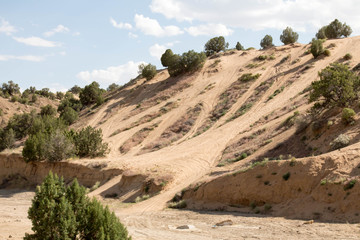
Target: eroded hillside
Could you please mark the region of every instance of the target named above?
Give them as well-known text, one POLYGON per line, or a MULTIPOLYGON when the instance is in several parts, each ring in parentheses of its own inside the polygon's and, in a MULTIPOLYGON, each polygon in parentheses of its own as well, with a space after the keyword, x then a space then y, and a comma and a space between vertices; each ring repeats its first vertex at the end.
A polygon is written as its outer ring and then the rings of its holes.
MULTIPOLYGON (((136 202, 121 210, 121 214, 161 210, 178 194, 177 200, 182 198, 190 208, 241 211, 305 218, 316 218, 341 221, 346 217, 352 221, 359 221, 357 200, 359 196, 358 169, 360 162, 358 157, 359 123, 357 114, 353 125, 345 126, 341 121, 341 110, 336 109, 316 119, 309 117, 308 111, 312 105, 308 102, 309 87, 312 81, 317 80, 319 71, 334 62, 340 61, 347 64, 352 68, 360 62, 360 55, 357 50, 360 43, 359 37, 326 41, 323 45, 330 50, 332 55, 315 59, 308 52, 310 45, 295 44, 271 48, 267 50, 229 51, 208 58, 201 71, 174 78, 169 76, 166 70, 161 70, 153 80, 137 79, 119 90, 108 95, 105 103, 99 107, 84 111, 81 118, 72 127, 77 128, 89 125, 102 129, 105 141, 109 143, 111 151, 107 158, 71 160, 70 164, 84 165, 88 168, 105 170, 120 169, 119 174, 106 183, 107 177, 100 178, 100 187, 89 194, 105 198, 111 198, 125 203, 136 202), (350 138, 350 147, 333 151, 331 143, 341 134, 347 134, 350 138), (308 206, 314 207, 298 213, 294 210, 296 205, 305 210, 308 206), (347 52, 354 56, 350 61, 342 58, 347 52)), ((31 171, 25 172, 20 169, 11 174, 30 179, 31 171)), ((45 165, 46 170, 55 168, 45 165)), ((358 106, 354 105, 354 110, 359 111, 358 106)))

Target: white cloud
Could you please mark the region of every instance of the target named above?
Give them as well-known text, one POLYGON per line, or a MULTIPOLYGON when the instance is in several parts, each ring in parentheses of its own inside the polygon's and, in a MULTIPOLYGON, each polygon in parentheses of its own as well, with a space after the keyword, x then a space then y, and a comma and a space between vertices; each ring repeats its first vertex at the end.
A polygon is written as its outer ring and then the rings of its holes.
POLYGON ((173 41, 175 42, 171 42, 164 44, 166 45, 155 44, 150 47, 149 50, 150 55, 160 60, 162 55, 168 48, 173 46, 175 44, 180 42, 178 41, 173 41))
POLYGON ((88 83, 95 81, 99 82, 104 87, 112 83, 123 84, 127 83, 130 80, 138 75, 138 67, 142 62, 136 62, 130 61, 127 63, 122 65, 116 66, 112 66, 105 69, 97 69, 90 71, 84 71, 80 72, 75 76, 79 79, 84 81, 88 83))
POLYGON ((167 47, 163 45, 156 44, 152 45, 149 49, 149 51, 150 55, 158 59, 160 59, 163 53, 166 51, 167 47))
POLYGON ((67 54, 65 51, 61 51, 60 53, 59 51, 59 55, 64 56, 68 55, 67 54))
POLYGON ((299 31, 301 30, 308 31, 308 30, 315 31, 320 27, 329 23, 336 18, 348 24, 353 28, 354 32, 360 32, 360 14, 359 16, 360 6, 357 0, 329 0, 325 1, 319 0, 259 0, 255 1, 239 0, 199 0, 195 1, 191 0, 152 0, 150 7, 153 12, 162 14, 169 19, 175 19, 179 21, 199 21, 205 23, 214 23, 223 24, 232 28, 237 27, 246 29, 259 30, 268 28, 272 28, 282 30, 288 25, 299 31))
POLYGON ((184 29, 191 35, 194 36, 198 36, 202 35, 211 36, 217 35, 228 36, 232 34, 233 32, 233 30, 226 27, 225 25, 221 24, 208 24, 206 25, 192 26, 188 28, 184 29))
POLYGON ((49 85, 43 87, 48 87, 50 91, 54 93, 58 92, 62 92, 64 93, 68 91, 68 89, 61 84, 59 83, 52 83, 49 85))
POLYGON ((50 41, 37 37, 30 37, 26 38, 18 37, 14 37, 12 38, 18 42, 26 44, 25 45, 41 47, 54 47, 61 46, 61 44, 56 42, 50 41))
POLYGON ((131 32, 130 33, 129 31, 128 36, 133 39, 138 38, 138 35, 135 34, 131 32))
POLYGON ((18 60, 29 61, 36 62, 40 62, 45 60, 45 57, 43 56, 25 55, 21 56, 9 55, 0 55, 0 61, 18 60))
POLYGON ((5 33, 7 35, 11 35, 13 33, 17 32, 16 28, 13 26, 7 21, 3 19, 1 19, 0 29, 0 33, 5 33))
POLYGON ((75 36, 79 36, 80 34, 80 32, 75 32, 71 35, 75 36))
POLYGON ((71 31, 69 30, 70 29, 66 27, 60 24, 61 25, 59 25, 55 28, 49 31, 44 33, 43 35, 47 37, 53 36, 56 33, 63 33, 71 31))
POLYGON ((121 23, 123 22, 118 23, 112 18, 110 18, 110 22, 113 26, 113 27, 121 29, 132 29, 132 25, 128 23, 121 23))
POLYGON ((135 24, 136 24, 136 28, 143 32, 146 35, 150 35, 158 37, 170 36, 174 36, 178 35, 183 34, 183 31, 178 27, 173 25, 162 27, 157 20, 146 17, 145 16, 136 14, 134 18, 135 24))

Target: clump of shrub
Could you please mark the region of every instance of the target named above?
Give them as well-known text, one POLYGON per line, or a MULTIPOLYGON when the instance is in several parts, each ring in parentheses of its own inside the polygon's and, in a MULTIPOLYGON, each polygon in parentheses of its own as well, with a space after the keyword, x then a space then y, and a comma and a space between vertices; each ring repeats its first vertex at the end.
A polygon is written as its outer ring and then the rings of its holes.
POLYGON ((324 55, 328 57, 329 55, 330 57, 331 53, 329 49, 325 49, 323 53, 324 55))
POLYGON ((103 95, 103 91, 98 83, 94 81, 90 84, 84 87, 80 93, 79 97, 82 104, 83 105, 88 105, 96 103, 97 105, 101 105, 104 101, 103 95))
POLYGON ((349 145, 350 141, 350 137, 348 135, 344 134, 341 134, 331 142, 330 145, 333 150, 339 149, 345 147, 349 145))
POLYGON ((350 60, 354 57, 349 53, 346 53, 343 58, 345 60, 350 60))
POLYGON ((342 112, 342 117, 341 115, 342 120, 345 124, 349 124, 353 122, 354 121, 354 117, 356 114, 354 110, 350 108, 344 108, 342 112))
POLYGON ((168 207, 171 208, 179 209, 186 208, 187 206, 187 204, 185 200, 181 200, 177 202, 173 202, 169 203, 168 207))
POLYGON ((15 141, 15 134, 13 130, 13 129, 4 130, 0 128, 0 151, 1 151, 8 148, 13 148, 15 141))
POLYGON ((269 57, 266 55, 260 55, 256 58, 260 61, 264 61, 269 57))
POLYGON ((347 37, 351 35, 352 31, 351 27, 345 23, 341 23, 338 19, 336 19, 333 21, 328 25, 324 26, 320 29, 316 35, 317 39, 327 39, 325 38, 332 39, 341 38, 342 36, 347 37))
POLYGON ((76 178, 71 185, 67 186, 64 182, 63 178, 59 178, 56 174, 54 175, 50 172, 41 185, 37 187, 35 195, 32 201, 32 205, 29 209, 28 216, 32 223, 32 234, 26 233, 24 240, 41 239, 103 239, 122 240, 129 239, 127 230, 121 223, 114 213, 109 211, 108 207, 104 207, 99 201, 94 198, 92 200, 86 196, 86 189, 78 184, 76 178))
POLYGON ((225 38, 222 36, 218 36, 220 37, 215 37, 209 40, 205 45, 205 50, 206 56, 210 56, 221 51, 223 51, 228 47, 228 43, 225 42, 225 38))
POLYGON ((324 69, 319 72, 320 80, 312 82, 311 86, 312 89, 309 96, 311 102, 317 101, 317 107, 323 107, 332 106, 345 107, 350 103, 357 99, 357 93, 359 89, 360 85, 359 77, 353 72, 349 70, 349 67, 343 64, 339 63, 332 63, 324 69), (334 89, 338 89, 335 92, 334 89))
POLYGON ((289 44, 294 43, 297 41, 299 36, 298 33, 294 32, 291 27, 287 27, 287 28, 283 30, 282 34, 280 35, 280 39, 285 45, 289 44))
POLYGON ((344 185, 344 190, 346 191, 351 189, 355 186, 356 182, 356 180, 354 179, 348 182, 348 183, 344 185))
POLYGON ((319 39, 318 40, 314 39, 313 40, 311 46, 310 51, 314 57, 315 58, 319 57, 322 53, 323 55, 324 50, 323 45, 323 40, 319 39))
POLYGON ((61 111, 60 117, 67 125, 71 125, 73 123, 77 120, 79 115, 77 111, 76 112, 73 108, 66 106, 62 112, 61 111))
POLYGON ((271 35, 265 35, 265 37, 261 40, 260 45, 263 48, 261 49, 266 49, 274 46, 273 41, 273 39, 271 35))
POLYGON ((12 96, 16 94, 20 94, 20 89, 19 85, 15 83, 12 81, 8 81, 8 83, 3 83, 2 85, 2 89, 1 87, 2 92, 4 95, 5 96, 12 96))
POLYGON ((243 74, 240 78, 239 76, 239 80, 243 82, 247 82, 252 81, 257 79, 262 75, 260 74, 259 73, 254 75, 251 73, 245 73, 247 74, 243 74))
POLYGON ((181 55, 175 54, 174 55, 170 48, 164 52, 161 58, 161 61, 164 67, 168 67, 168 71, 170 75, 170 76, 174 77, 188 72, 194 72, 202 68, 206 60, 206 56, 205 53, 198 53, 192 50, 186 52, 181 55))
POLYGON ((94 157, 103 156, 108 153, 108 145, 102 141, 102 134, 101 129, 95 129, 89 126, 80 130, 81 131, 76 132, 72 130, 67 130, 67 125, 64 123, 63 118, 57 118, 47 115, 35 117, 32 121, 31 124, 26 130, 26 134, 30 134, 28 138, 25 142, 24 147, 22 152, 25 162, 48 160, 49 161, 60 161, 73 156, 86 157, 94 157))
POLYGON ((108 144, 103 142, 102 137, 102 130, 100 129, 96 129, 90 126, 87 127, 82 129, 78 132, 71 132, 72 137, 74 142, 76 155, 80 157, 92 157, 90 158, 103 156, 109 152, 108 144))
POLYGON ((281 177, 286 181, 290 178, 291 175, 290 172, 288 172, 281 177))
POLYGON ((47 115, 48 116, 55 116, 57 111, 56 110, 56 109, 49 104, 48 105, 41 107, 40 115, 43 116, 47 115))
POLYGON ((157 67, 151 64, 146 64, 148 65, 143 64, 140 64, 139 67, 139 73, 145 78, 147 79, 145 80, 151 80, 157 73, 156 68, 157 67))
POLYGON ((244 50, 244 47, 239 43, 241 42, 237 42, 236 46, 235 47, 238 51, 243 50, 244 50))

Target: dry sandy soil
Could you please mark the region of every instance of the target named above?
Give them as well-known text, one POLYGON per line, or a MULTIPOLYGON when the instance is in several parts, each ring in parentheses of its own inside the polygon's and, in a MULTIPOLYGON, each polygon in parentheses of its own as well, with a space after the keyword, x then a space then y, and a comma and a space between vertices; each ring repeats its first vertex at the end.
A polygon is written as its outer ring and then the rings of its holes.
MULTIPOLYGON (((348 63, 351 68, 360 62, 359 46, 360 37, 328 41, 323 45, 330 48, 331 56, 314 60, 311 54, 305 54, 310 45, 297 44, 278 47, 267 50, 234 51, 221 54, 218 58, 207 60, 203 69, 196 73, 171 79, 165 69, 152 80, 139 79, 111 95, 106 103, 100 107, 82 113, 82 118, 72 126, 78 128, 89 125, 102 129, 105 141, 109 143, 111 151, 107 158, 70 160, 52 164, 47 163, 25 164, 18 158, 0 157, 0 179, 24 179, 32 184, 38 184, 50 169, 64 177, 69 182, 76 176, 83 185, 90 187, 99 181, 101 187, 89 194, 103 200, 110 205, 128 228, 134 239, 324 239, 359 239, 359 224, 338 224, 329 222, 359 222, 360 210, 360 143, 360 121, 357 113, 354 125, 345 126, 340 122, 339 110, 322 117, 315 130, 314 124, 309 124, 299 133, 296 124, 291 124, 292 120, 307 119, 307 110, 312 106, 308 102, 306 89, 318 76, 318 72, 333 62, 342 61, 347 52, 354 56, 348 63), (236 211, 243 208, 249 213, 250 205, 255 204, 261 211, 265 204, 272 204, 272 213, 266 216, 225 212, 199 212, 168 210, 166 205, 178 192, 184 192, 183 196, 191 209, 236 211), (329 144, 341 133, 348 134, 351 139, 349 148, 333 151, 329 144), (245 83, 235 83, 244 73, 261 74, 258 78, 245 83), (212 228, 213 224, 228 219, 232 220, 234 225, 212 228), (174 228, 186 224, 195 225, 194 230, 179 230, 174 228), (150 199, 134 204, 135 198, 150 194, 150 199), (271 159, 260 166, 254 166, 254 162, 266 158, 271 159), (236 159, 243 151, 249 153, 245 159, 236 159), (196 114, 190 115, 195 106, 202 106, 196 114), (148 126, 152 127, 144 134, 136 134, 148 126), (316 219, 314 224, 303 224, 305 220, 316 219), (119 148, 128 142, 126 151, 120 152, 119 148), (163 110, 170 103, 176 103, 172 109, 163 110), (259 55, 267 55, 266 61, 259 60, 259 55), (115 199, 104 198, 111 194, 115 199), (243 89, 237 92, 231 88, 243 89), (282 179, 289 173, 290 178, 282 179), (293 153, 296 158, 288 157, 293 153), (354 180, 356 184, 349 185, 354 180)), ((0 238, 20 238, 32 227, 25 216, 33 193, 25 192, 12 194, 8 189, 0 193, 0 238)), ((354 110, 359 113, 359 107, 354 105, 354 110)))
MULTIPOLYGON (((360 239, 360 224, 343 224, 316 222, 312 224, 307 224, 302 220, 291 220, 279 217, 270 217, 263 215, 241 214, 233 212, 222 212, 175 210, 171 210, 167 209, 162 211, 129 215, 123 214, 118 210, 118 215, 123 223, 127 226, 128 231, 134 240, 144 240, 159 239, 168 240, 187 239, 191 240, 210 239, 360 239), (215 224, 225 220, 231 220, 234 225, 224 226, 214 226, 215 224), (178 229, 176 228, 183 225, 189 225, 191 229, 178 229)), ((31 223, 26 214, 28 208, 31 204, 31 199, 35 193, 15 190, 0 190, 0 239, 22 239, 25 233, 31 231, 31 223)), ((105 202, 113 209, 118 209, 122 207, 118 202, 112 201, 105 202)))

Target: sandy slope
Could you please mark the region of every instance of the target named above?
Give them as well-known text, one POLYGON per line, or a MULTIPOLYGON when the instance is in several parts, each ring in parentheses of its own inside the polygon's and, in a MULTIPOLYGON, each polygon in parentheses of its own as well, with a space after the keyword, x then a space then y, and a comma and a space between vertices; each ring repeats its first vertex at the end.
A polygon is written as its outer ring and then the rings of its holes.
MULTIPOLYGON (((145 201, 135 204, 127 204, 126 208, 114 201, 106 200, 126 224, 135 239, 174 239, 202 239, 217 239, 223 236, 227 239, 252 238, 285 239, 290 237, 299 236, 297 231, 301 232, 300 238, 306 239, 313 238, 356 238, 358 226, 352 225, 337 225, 319 224, 297 227, 302 222, 280 219, 236 216, 225 214, 226 218, 231 218, 237 224, 232 227, 211 230, 210 225, 222 218, 214 214, 200 214, 193 212, 180 213, 172 211, 162 211, 168 202, 174 195, 190 185, 202 181, 220 180, 222 175, 242 168, 251 160, 276 146, 276 142, 280 142, 292 136, 296 130, 286 131, 273 138, 273 142, 266 146, 244 161, 221 168, 216 167, 225 148, 235 139, 239 139, 250 132, 263 127, 268 129, 269 133, 295 111, 289 110, 277 118, 269 120, 266 124, 252 128, 251 126, 263 117, 282 110, 285 106, 290 107, 295 100, 305 96, 300 94, 311 82, 317 79, 317 72, 331 63, 340 59, 348 52, 354 54, 350 64, 353 68, 360 60, 357 47, 360 43, 360 37, 345 39, 328 41, 323 45, 336 44, 331 50, 331 56, 314 61, 312 55, 304 55, 309 46, 300 44, 278 47, 264 51, 250 50, 245 53, 239 51, 208 60, 200 72, 174 80, 169 80, 166 69, 149 82, 140 81, 116 94, 102 106, 76 124, 75 128, 87 124, 101 128, 105 138, 111 148, 111 152, 106 159, 89 159, 72 161, 86 166, 94 161, 107 163, 107 168, 119 168, 125 171, 156 178, 172 175, 172 179, 160 193, 145 201), (247 92, 238 98, 235 103, 209 130, 193 138, 194 133, 208 118, 210 113, 217 104, 222 93, 244 73, 260 73, 261 77, 252 82, 247 92), (158 140, 162 133, 171 126, 192 107, 199 103, 203 104, 202 110, 189 131, 171 145, 156 151, 140 154, 143 147, 158 140), (119 153, 119 147, 141 129, 158 121, 161 123, 138 145, 125 154, 119 153), (226 122, 254 93, 256 88, 269 79, 275 80, 269 89, 262 93, 248 112, 232 121, 226 122), (117 129, 125 129, 146 115, 160 110, 168 102, 176 102, 178 107, 148 122, 111 136, 117 129), (182 232, 168 226, 185 224, 189 217, 198 230, 191 232, 182 232), (257 55, 275 55, 275 60, 257 61, 257 55), (284 85, 284 90, 271 100, 268 101, 269 96, 284 85), (250 62, 261 65, 254 68, 247 67, 250 62), (218 59, 222 60, 214 67, 210 66, 218 59), (294 80, 291 85, 286 85, 290 80, 294 80), (206 89, 211 83, 215 87, 206 89), (256 227, 263 224, 261 230, 256 227), (308 70, 302 70, 308 65, 308 70)), ((111 187, 115 189, 123 177, 119 175, 91 194, 97 196, 111 187)), ((305 104, 295 109, 303 113, 309 108, 310 104, 305 104)), ((126 198, 144 189, 134 189, 126 194, 126 198)), ((335 157, 340 153, 335 152, 331 154, 335 157)), ((141 182, 134 185, 142 187, 141 182)))

